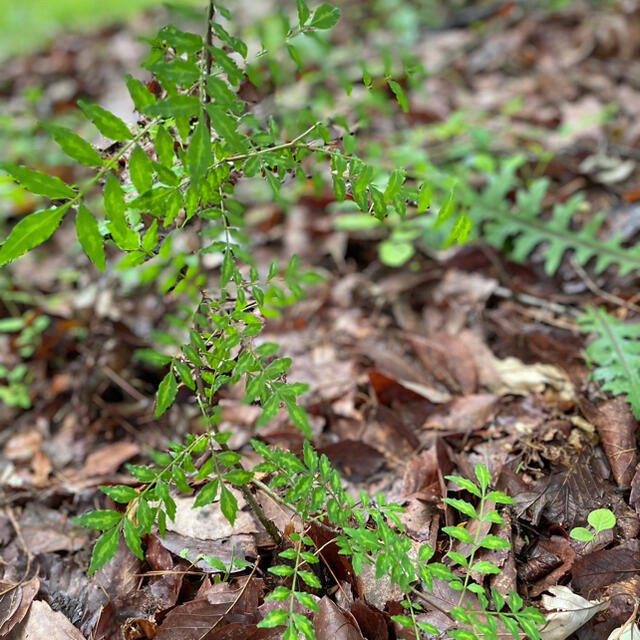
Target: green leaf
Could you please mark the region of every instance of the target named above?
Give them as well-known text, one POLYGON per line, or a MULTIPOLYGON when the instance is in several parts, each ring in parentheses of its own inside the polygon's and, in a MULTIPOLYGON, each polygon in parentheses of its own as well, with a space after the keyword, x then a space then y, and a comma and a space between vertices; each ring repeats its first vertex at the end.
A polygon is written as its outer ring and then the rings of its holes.
POLYGON ((138 522, 140 534, 149 533, 154 522, 157 509, 152 509, 145 498, 141 497, 138 503, 138 506, 136 510, 136 515, 138 522))
POLYGON ((479 489, 474 482, 464 477, 448 475, 444 478, 455 483, 464 489, 476 496, 481 498, 481 493, 479 489))
POLYGON ((316 575, 310 571, 304 570, 299 570, 297 575, 309 586, 315 588, 322 588, 322 584, 316 575))
POLYGON ((100 568, 115 555, 118 545, 119 525, 105 532, 97 539, 92 552, 88 574, 91 575, 100 568))
POLYGON ((289 369, 292 363, 291 358, 285 357, 274 359, 265 369, 265 374, 267 378, 272 379, 277 377, 289 369))
POLYGON ((217 478, 205 484, 199 491, 193 503, 193 508, 201 507, 211 503, 216 499, 218 488, 218 480, 217 478))
POLYGON ((435 222, 436 227, 440 225, 444 222, 450 217, 453 212, 454 204, 454 196, 452 190, 447 196, 438 213, 437 218, 435 222))
POLYGON ((502 492, 494 491, 490 491, 486 496, 486 500, 495 502, 499 504, 515 504, 515 500, 511 497, 507 495, 502 492))
POLYGON ((477 514, 475 508, 469 503, 463 500, 454 498, 443 498, 443 502, 449 505, 471 518, 477 519, 477 514))
POLYGON ((334 26, 337 22, 340 16, 340 10, 329 3, 324 3, 319 6, 316 9, 311 20, 310 25, 313 28, 325 30, 334 26))
POLYGON ((72 521, 79 525, 95 529, 108 529, 121 521, 124 515, 114 510, 104 509, 102 510, 94 510, 72 518, 72 521))
POLYGON ((129 171, 131 180, 139 194, 143 194, 151 189, 153 182, 153 169, 152 162, 144 151, 136 144, 131 154, 129 161, 129 171))
POLYGON ((616 395, 625 394, 626 400, 630 405, 635 418, 640 419, 640 339, 640 323, 626 323, 600 309, 588 308, 585 314, 579 317, 578 321, 581 331, 598 334, 586 347, 586 353, 596 364, 592 376, 603 383, 602 388, 616 395))
POLYGON ((296 0, 298 18, 300 26, 303 26, 310 17, 310 11, 305 1, 306 0, 296 0))
POLYGON ((314 611, 318 611, 318 606, 313 598, 310 593, 296 591, 294 594, 299 603, 305 607, 314 611))
POLYGON ((396 194, 398 194, 404 182, 404 171, 396 168, 391 174, 386 188, 384 192, 384 200, 387 201, 392 200, 396 194))
POLYGON ((415 251, 413 244, 409 242, 401 242, 390 240, 385 240, 378 245, 379 256, 382 263, 388 266, 397 267, 401 266, 414 255, 415 251))
POLYGON ((487 561, 478 561, 471 566, 471 571, 476 571, 481 573, 490 574, 498 574, 502 571, 493 564, 487 561))
POLYGON ((189 117, 197 115, 201 108, 199 99, 195 96, 183 95, 177 95, 170 98, 166 98, 149 105, 144 106, 141 111, 149 115, 167 117, 189 117))
POLYGON ((238 507, 237 501, 234 495, 223 485, 221 485, 220 505, 222 513, 232 526, 234 524, 238 507))
POLYGON ((433 193, 433 189, 432 185, 425 182, 424 181, 421 185, 418 193, 417 208, 418 213, 421 213, 427 210, 429 207, 433 193))
POLYGON ((156 246, 158 241, 158 223, 155 218, 152 223, 143 236, 141 242, 141 246, 147 253, 151 253, 156 246))
POLYGON ((289 616, 289 611, 282 609, 272 609, 257 625, 258 628, 271 628, 279 626, 285 623, 289 616))
POLYGON ((268 571, 276 575, 283 577, 287 577, 293 574, 294 570, 292 566, 286 565, 278 565, 274 566, 268 567, 268 571))
POLYGON ((473 539, 469 532, 463 527, 447 526, 442 529, 445 533, 451 537, 461 541, 461 542, 469 544, 473 544, 473 539))
POLYGON ((134 250, 138 248, 139 244, 139 238, 137 233, 129 227, 125 215, 125 207, 124 194, 117 178, 110 172, 108 172, 105 183, 104 192, 104 204, 108 219, 107 226, 112 237, 117 246, 124 250, 134 250))
POLYGON ((403 89, 400 84, 393 80, 388 80, 388 84, 390 88, 394 94, 398 103, 404 112, 407 113, 409 109, 408 102, 403 89))
POLYGON ((25 319, 21 317, 11 317, 7 318, 0 319, 0 332, 13 332, 18 331, 24 328, 25 324, 25 319))
POLYGON ((140 560, 144 560, 144 555, 141 544, 141 537, 135 525, 128 518, 124 518, 124 528, 123 526, 124 539, 128 547, 140 560))
POLYGON ((113 140, 119 141, 131 139, 133 136, 125 123, 118 117, 109 111, 95 104, 88 103, 82 100, 78 100, 78 105, 89 119, 91 120, 96 127, 104 136, 113 140))
POLYGON ((598 532, 608 529, 612 529, 616 524, 616 516, 608 509, 597 509, 589 513, 588 518, 588 523, 598 532))
POLYGON ((126 85, 135 107, 137 111, 142 112, 147 105, 153 104, 156 100, 155 95, 141 82, 137 79, 133 78, 130 74, 126 74, 126 85))
POLYGON ((154 141, 154 146, 159 162, 169 169, 171 167, 175 158, 174 145, 173 139, 163 126, 159 126, 154 141))
POLYGON ((488 487, 490 480, 490 476, 489 472, 485 466, 481 464, 475 464, 475 474, 479 484, 480 488, 484 491, 488 487))
POLYGON ((90 166, 100 166, 104 163, 101 157, 90 144, 75 133, 69 129, 56 125, 48 123, 40 123, 43 128, 48 131, 53 138, 67 155, 73 159, 83 164, 90 166))
POLYGON ((25 217, 13 227, 9 236, 0 249, 0 265, 16 258, 49 238, 58 226, 69 205, 65 205, 40 211, 30 214, 25 217))
POLYGON ((59 178, 39 171, 34 170, 8 162, 0 162, 0 167, 12 175, 13 178, 32 193, 54 199, 63 198, 73 198, 76 194, 70 187, 59 178))
POLYGON ((198 81, 200 74, 198 67, 193 61, 180 58, 173 58, 169 61, 159 60, 151 64, 145 64, 146 68, 161 79, 162 82, 167 82, 182 85, 190 85, 194 84, 198 81))
POLYGON ((139 495, 137 491, 131 487, 124 485, 102 485, 97 488, 117 503, 127 503, 137 498, 139 495))
POLYGON ((159 386, 156 397, 156 406, 154 414, 156 418, 163 414, 171 405, 174 401, 177 393, 177 382, 172 370, 170 370, 164 377, 159 386))
POLYGON ((78 207, 76 218, 76 234, 79 241, 85 252, 90 259, 100 271, 104 271, 106 262, 103 246, 103 239, 98 228, 98 224, 86 206, 81 202, 78 207))
POLYGON ((488 534, 479 541, 479 546, 484 548, 491 549, 497 549, 508 548, 511 546, 509 541, 499 537, 492 534, 488 534))
POLYGON ((576 527, 571 530, 569 534, 571 538, 581 541, 585 542, 590 541, 594 538, 594 534, 586 528, 582 527, 576 527))
POLYGON ((250 482, 253 477, 253 473, 252 472, 240 469, 233 469, 223 475, 223 478, 230 483, 234 485, 239 486, 245 485, 250 482))
POLYGON ((309 438, 311 437, 311 429, 309 423, 307 414, 303 407, 291 402, 286 402, 289 415, 294 425, 301 430, 304 435, 309 438))
POLYGON ((197 125, 191 137, 187 151, 187 163, 192 182, 196 188, 206 174, 213 160, 212 148, 209 130, 205 123, 204 115, 201 115, 197 125))

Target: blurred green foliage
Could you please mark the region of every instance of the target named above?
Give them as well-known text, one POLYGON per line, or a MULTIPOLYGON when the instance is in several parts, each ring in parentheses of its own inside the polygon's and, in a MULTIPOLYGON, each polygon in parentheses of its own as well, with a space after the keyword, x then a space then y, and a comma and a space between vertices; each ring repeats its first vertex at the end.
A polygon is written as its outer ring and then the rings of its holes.
MULTIPOLYGON (((105 3, 89 2, 82 0, 29 0, 25 3, 14 0, 0 0, 0 60, 38 48, 61 31, 87 29, 116 20, 124 20, 152 6, 161 4, 160 0, 111 0, 105 3)), ((205 4, 200 0, 172 0, 170 4, 181 5, 195 5, 200 8, 205 4)))

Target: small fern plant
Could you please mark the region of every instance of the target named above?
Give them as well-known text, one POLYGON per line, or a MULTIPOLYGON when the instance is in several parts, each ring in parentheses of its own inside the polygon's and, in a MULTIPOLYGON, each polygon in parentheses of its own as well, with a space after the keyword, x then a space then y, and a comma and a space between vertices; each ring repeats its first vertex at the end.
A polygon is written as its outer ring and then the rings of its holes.
POLYGON ((592 376, 603 383, 602 388, 616 395, 624 394, 636 419, 640 419, 640 323, 625 323, 602 309, 588 308, 584 314, 577 319, 583 332, 596 334, 595 338, 590 342, 586 349, 587 356, 595 365, 592 376))

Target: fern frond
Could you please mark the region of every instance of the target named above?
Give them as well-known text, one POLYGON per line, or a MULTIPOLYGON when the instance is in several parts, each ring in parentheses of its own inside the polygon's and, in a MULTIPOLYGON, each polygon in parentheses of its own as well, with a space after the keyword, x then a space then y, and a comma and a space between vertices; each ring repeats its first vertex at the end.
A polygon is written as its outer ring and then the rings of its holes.
POLYGON ((549 220, 542 220, 538 217, 542 209, 541 203, 548 187, 548 180, 544 178, 534 181, 528 189, 519 189, 517 193, 517 206, 512 209, 508 204, 507 195, 519 182, 515 174, 517 163, 510 163, 492 176, 478 203, 471 208, 470 216, 482 229, 482 235, 488 243, 502 249, 509 238, 513 244, 511 255, 515 260, 524 261, 536 246, 544 244, 545 271, 551 276, 556 271, 566 251, 571 250, 577 263, 584 266, 590 259, 595 258, 594 271, 599 273, 612 264, 618 265, 620 276, 640 267, 640 245, 629 248, 621 247, 621 235, 614 235, 602 241, 597 236, 604 217, 602 213, 595 216, 579 230, 572 230, 570 226, 572 217, 582 206, 583 194, 577 194, 565 202, 554 205, 549 220))
POLYGON ((586 353, 597 365, 592 374, 594 378, 602 382, 602 388, 616 395, 624 393, 636 419, 640 419, 640 323, 628 324, 600 309, 589 308, 578 320, 582 332, 591 332, 599 334, 586 348, 586 353))

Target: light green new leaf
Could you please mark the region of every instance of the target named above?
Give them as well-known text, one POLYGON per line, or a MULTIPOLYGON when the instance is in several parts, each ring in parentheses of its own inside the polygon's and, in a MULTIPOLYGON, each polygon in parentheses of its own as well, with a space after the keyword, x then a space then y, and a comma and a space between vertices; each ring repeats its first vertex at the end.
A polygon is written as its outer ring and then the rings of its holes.
POLYGON ((204 115, 201 115, 197 125, 191 137, 187 151, 187 163, 193 186, 197 188, 201 181, 204 177, 213 159, 211 142, 209 130, 205 123, 204 115))
POLYGON ((313 28, 325 30, 334 26, 337 22, 340 16, 340 10, 329 3, 324 3, 319 6, 316 9, 311 20, 310 25, 313 28))
POLYGON ((177 392, 177 381, 171 369, 163 379, 160 384, 157 392, 156 399, 155 417, 158 417, 164 413, 171 405, 175 399, 177 392))
POLYGON ((93 166, 99 166, 103 164, 103 160, 100 155, 91 145, 91 144, 69 129, 56 125, 48 123, 40 123, 42 127, 48 131, 57 143, 68 156, 84 165, 93 166))
POLYGON ((119 526, 116 526, 105 532, 99 537, 94 546, 92 553, 88 574, 91 575, 105 564, 109 560, 114 556, 117 549, 118 543, 119 526))
POLYGON ((76 216, 76 234, 79 241, 85 252, 90 259, 100 271, 104 271, 105 267, 105 255, 103 247, 103 239, 99 231, 97 222, 84 203, 79 203, 78 210, 76 216))
POLYGON ((124 122, 118 117, 109 111, 95 104, 88 103, 82 100, 78 100, 78 105, 89 119, 91 120, 96 127, 104 136, 113 140, 120 141, 130 139, 134 137, 124 122))
POLYGON ((39 171, 34 170, 8 162, 1 162, 0 167, 12 175, 15 180, 32 193, 54 199, 61 198, 73 198, 76 194, 72 189, 59 178, 39 171))
POLYGON ((394 197, 400 190, 404 181, 404 172, 399 169, 395 169, 391 174, 386 188, 384 192, 384 200, 387 201, 392 200, 394 197))
POLYGON ((9 236, 0 249, 0 265, 11 261, 49 238, 58 226, 69 205, 65 205, 32 213, 25 217, 13 227, 9 236))

